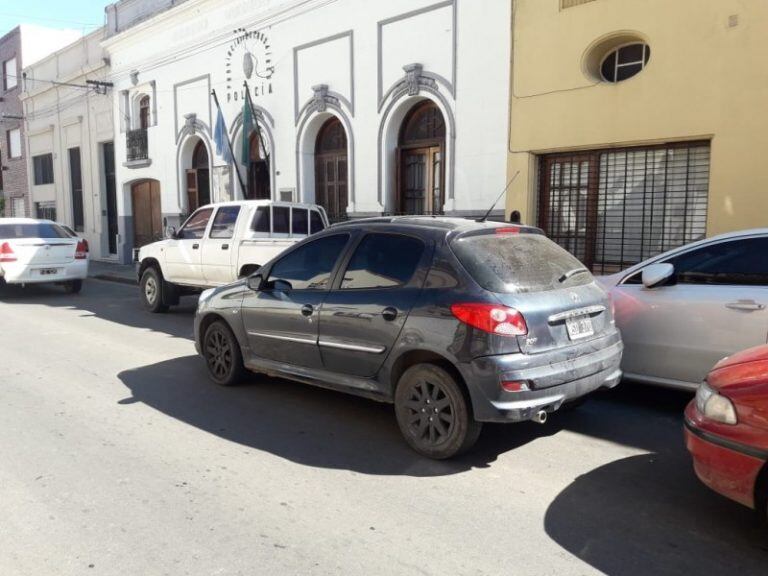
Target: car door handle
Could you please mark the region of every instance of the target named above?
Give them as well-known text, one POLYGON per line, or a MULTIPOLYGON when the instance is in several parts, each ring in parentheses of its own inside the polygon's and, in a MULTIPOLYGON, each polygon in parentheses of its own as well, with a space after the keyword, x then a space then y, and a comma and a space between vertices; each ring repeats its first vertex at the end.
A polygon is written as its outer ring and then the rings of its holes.
POLYGON ((730 309, 746 311, 759 311, 765 309, 766 305, 758 303, 753 300, 739 300, 739 301, 728 303, 725 306, 730 309))
POLYGON ((229 248, 229 244, 223 244, 221 247, 222 250, 228 250, 229 248))
POLYGON ((398 315, 398 310, 393 307, 388 307, 383 310, 381 314, 385 321, 394 321, 398 315))
POLYGON ((195 250, 199 249, 199 244, 196 243, 192 245, 192 249, 195 250))
POLYGON ((314 307, 311 305, 307 304, 301 307, 301 314, 306 317, 308 317, 312 316, 314 312, 314 307))

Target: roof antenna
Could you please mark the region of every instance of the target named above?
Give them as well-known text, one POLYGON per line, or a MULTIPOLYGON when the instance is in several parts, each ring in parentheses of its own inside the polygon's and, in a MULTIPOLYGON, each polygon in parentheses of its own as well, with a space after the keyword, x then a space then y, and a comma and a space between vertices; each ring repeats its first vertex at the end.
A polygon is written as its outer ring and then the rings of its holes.
POLYGON ((519 169, 513 176, 510 180, 505 188, 490 208, 482 218, 475 221, 481 223, 486 222, 488 218, 498 203, 507 192, 513 183, 516 179, 520 172, 519 169))

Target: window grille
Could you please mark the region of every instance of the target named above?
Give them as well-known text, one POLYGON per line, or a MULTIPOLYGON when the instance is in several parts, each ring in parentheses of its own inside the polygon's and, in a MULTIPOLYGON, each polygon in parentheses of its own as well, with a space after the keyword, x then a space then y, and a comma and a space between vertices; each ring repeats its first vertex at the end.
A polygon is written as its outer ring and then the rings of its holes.
POLYGON ((708 199, 710 151, 709 142, 672 145, 548 155, 541 158, 539 196, 539 226, 556 242, 571 252, 597 274, 611 274, 657 254, 705 237, 708 199))

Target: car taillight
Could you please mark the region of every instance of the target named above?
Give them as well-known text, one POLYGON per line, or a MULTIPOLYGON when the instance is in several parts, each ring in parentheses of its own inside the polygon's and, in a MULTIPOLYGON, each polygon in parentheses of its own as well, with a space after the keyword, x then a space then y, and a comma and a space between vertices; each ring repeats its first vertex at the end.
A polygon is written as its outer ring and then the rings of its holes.
POLYGON ((520 234, 521 230, 519 226, 510 226, 497 228, 496 227, 495 234, 499 235, 520 234))
POLYGON ((88 254, 89 250, 88 242, 84 239, 78 241, 75 255, 75 259, 86 259, 88 254))
POLYGON ((9 243, 5 242, 0 247, 0 262, 16 262, 17 258, 12 248, 9 243))
POLYGON ((464 323, 486 332, 502 336, 522 336, 528 333, 527 325, 524 318, 520 312, 513 308, 483 303, 460 303, 451 306, 451 312, 457 319, 464 323))

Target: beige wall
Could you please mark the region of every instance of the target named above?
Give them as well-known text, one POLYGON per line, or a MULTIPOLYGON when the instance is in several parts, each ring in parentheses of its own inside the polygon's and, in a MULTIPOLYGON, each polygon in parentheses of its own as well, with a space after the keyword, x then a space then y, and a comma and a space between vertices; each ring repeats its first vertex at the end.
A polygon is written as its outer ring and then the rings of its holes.
POLYGON ((515 0, 512 96, 510 134, 509 177, 521 171, 507 197, 507 212, 521 210, 524 222, 535 222, 537 153, 686 140, 711 139, 711 168, 707 234, 768 225, 768 92, 768 0, 597 0, 561 10, 560 0, 515 0), (608 35, 630 30, 645 39, 651 48, 651 58, 645 70, 633 78, 617 84, 598 81, 583 69, 589 49, 608 35))

